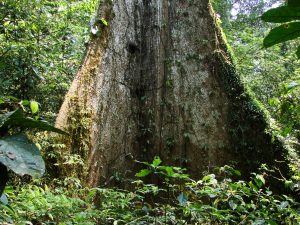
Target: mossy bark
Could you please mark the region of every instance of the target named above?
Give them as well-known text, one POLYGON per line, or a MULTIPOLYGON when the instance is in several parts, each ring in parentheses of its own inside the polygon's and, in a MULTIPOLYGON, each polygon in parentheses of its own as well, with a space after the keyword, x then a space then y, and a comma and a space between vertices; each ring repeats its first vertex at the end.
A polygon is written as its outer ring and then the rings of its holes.
POLYGON ((262 162, 272 164, 275 159, 283 160, 284 149, 280 143, 277 148, 271 141, 271 136, 265 133, 267 125, 263 114, 244 90, 239 78, 236 74, 219 28, 216 24, 215 17, 208 0, 120 0, 102 2, 97 15, 99 22, 94 25, 99 30, 99 34, 94 35, 88 46, 87 53, 57 118, 57 126, 70 132, 66 142, 70 152, 82 155, 85 159, 88 166, 84 180, 91 186, 107 183, 113 174, 121 174, 125 177, 132 176, 135 171, 133 159, 150 161, 156 154, 160 156, 165 163, 186 167, 192 176, 197 177, 214 166, 226 164, 233 160, 240 162, 243 168, 257 167, 262 162), (102 17, 109 23, 108 27, 101 23, 102 17))

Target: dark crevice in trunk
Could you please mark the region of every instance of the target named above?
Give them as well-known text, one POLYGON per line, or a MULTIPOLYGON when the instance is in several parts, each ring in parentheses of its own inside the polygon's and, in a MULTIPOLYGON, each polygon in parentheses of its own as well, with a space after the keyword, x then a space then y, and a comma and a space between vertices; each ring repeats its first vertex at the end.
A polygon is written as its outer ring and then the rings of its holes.
POLYGON ((86 57, 61 110, 57 121, 58 127, 65 128, 74 117, 78 121, 89 121, 84 127, 69 128, 71 136, 66 145, 71 153, 87 154, 87 183, 92 186, 110 182, 111 178, 114 174, 123 174, 124 178, 132 177, 138 169, 132 159, 143 161, 152 161, 155 155, 159 155, 165 164, 187 167, 192 177, 198 178, 211 167, 224 165, 232 160, 240 160, 242 154, 255 168, 259 163, 268 162, 268 154, 272 152, 271 156, 279 156, 282 147, 279 143, 276 149, 270 142, 270 136, 263 134, 267 124, 262 112, 253 112, 250 108, 257 110, 241 84, 236 86, 240 81, 231 64, 231 59, 227 56, 226 47, 215 22, 207 0, 133 0, 106 1, 102 4, 103 10, 97 17, 107 19, 109 26, 100 31, 102 36, 93 38, 90 42, 86 57))

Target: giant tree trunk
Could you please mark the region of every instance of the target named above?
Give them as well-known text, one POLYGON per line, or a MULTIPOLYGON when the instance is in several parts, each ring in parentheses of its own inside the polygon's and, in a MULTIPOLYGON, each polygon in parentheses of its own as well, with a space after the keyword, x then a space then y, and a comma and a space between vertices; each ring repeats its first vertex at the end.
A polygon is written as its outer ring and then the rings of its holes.
POLYGON ((57 119, 57 126, 70 132, 70 136, 66 142, 71 152, 82 155, 88 164, 86 182, 92 186, 106 182, 111 175, 117 172, 130 177, 134 171, 133 159, 150 160, 157 154, 168 164, 185 166, 193 177, 200 177, 202 172, 214 166, 225 164, 232 160, 240 161, 242 168, 254 168, 262 162, 271 163, 276 158, 281 160, 282 150, 281 145, 271 144, 271 136, 265 133, 266 123, 264 115, 244 90, 235 72, 208 0, 108 0, 100 5, 94 29, 100 30, 91 39, 82 65, 66 97, 57 119), (108 27, 101 21, 102 17, 108 22, 108 27))

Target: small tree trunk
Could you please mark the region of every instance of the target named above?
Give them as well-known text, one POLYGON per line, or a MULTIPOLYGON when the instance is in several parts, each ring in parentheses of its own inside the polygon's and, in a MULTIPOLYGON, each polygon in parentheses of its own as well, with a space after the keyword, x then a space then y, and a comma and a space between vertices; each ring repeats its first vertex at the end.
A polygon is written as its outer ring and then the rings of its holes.
POLYGON ((254 168, 262 162, 272 163, 275 158, 281 158, 283 148, 279 145, 271 144, 271 136, 264 132, 267 124, 262 112, 244 90, 235 72, 212 10, 208 0, 118 0, 101 3, 93 30, 99 30, 91 39, 82 65, 66 97, 57 119, 57 126, 68 131, 70 136, 66 142, 71 152, 82 155, 88 164, 86 182, 92 186, 106 183, 115 172, 129 177, 135 172, 133 159, 150 161, 156 155, 160 156, 165 163, 187 167, 191 176, 200 177, 202 172, 218 165, 222 165, 232 160, 238 160, 245 169, 254 168), (100 19, 105 19, 108 23, 107 27, 100 19))

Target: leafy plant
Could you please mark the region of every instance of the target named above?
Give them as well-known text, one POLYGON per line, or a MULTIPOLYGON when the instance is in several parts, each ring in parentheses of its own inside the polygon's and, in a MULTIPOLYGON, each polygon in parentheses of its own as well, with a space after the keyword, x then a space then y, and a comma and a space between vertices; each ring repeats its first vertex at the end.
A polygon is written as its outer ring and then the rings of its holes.
MULTIPOLYGON (((50 191, 46 185, 45 189, 35 185, 26 185, 22 187, 17 187, 15 191, 8 189, 5 191, 12 201, 11 206, 0 205, 1 210, 0 217, 0 223, 6 222, 17 224, 26 224, 30 225, 35 224, 48 224, 46 225, 55 224, 84 224, 89 225, 96 224, 96 217, 98 212, 91 203, 88 204, 77 196, 76 198, 71 197, 68 190, 60 188, 50 191)), ((82 192, 85 190, 79 190, 82 192)), ((80 192, 74 191, 78 193, 80 192)))
MULTIPOLYGON (((163 178, 168 185, 164 187, 159 187, 153 184, 145 184, 141 181, 134 181, 138 186, 137 192, 151 200, 149 205, 143 203, 144 207, 150 215, 154 215, 153 220, 166 224, 229 224, 297 224, 300 220, 299 213, 299 203, 295 202, 292 198, 285 195, 279 196, 274 195, 273 192, 266 187, 266 173, 260 174, 253 174, 253 178, 248 182, 243 180, 233 181, 232 177, 238 177, 241 175, 239 171, 227 165, 216 170, 217 174, 210 174, 206 175, 200 180, 196 181, 190 178, 180 170, 179 175, 168 174, 165 170, 160 159, 156 157, 151 164, 144 163, 148 169, 143 169, 135 176, 144 177, 154 174, 163 178), (158 195, 158 191, 162 193, 169 193, 167 196, 167 201, 163 200, 165 195, 158 195), (181 180, 173 181, 171 186, 170 178, 181 177, 181 180), (167 204, 160 205, 160 202, 167 202, 167 204), (149 198, 149 194, 153 194, 153 198, 149 198)), ((171 167, 174 172, 179 170, 171 167)))
POLYGON ((1 182, 0 191, 0 196, 1 196, 8 178, 7 168, 11 170, 17 174, 23 176, 25 173, 34 177, 39 177, 43 175, 45 171, 45 165, 39 150, 35 144, 26 136, 24 132, 29 129, 45 130, 65 134, 65 132, 52 126, 47 122, 39 118, 38 115, 39 110, 38 103, 34 101, 22 101, 12 97, 2 96, 0 99, 0 161, 1 169, 0 184, 1 182))
POLYGON ((148 178, 152 176, 157 176, 164 181, 165 186, 158 183, 146 183, 139 179, 132 181, 135 189, 131 191, 113 188, 83 188, 79 186, 68 189, 68 184, 59 184, 54 181, 51 186, 43 185, 30 184, 13 188, 7 187, 6 192, 12 202, 10 206, 0 205, 0 222, 4 223, 25 224, 58 224, 62 225, 69 224, 135 224, 174 224, 269 224, 273 225, 286 224, 298 224, 300 220, 300 204, 288 195, 275 195, 266 185, 267 172, 260 174, 253 174, 251 181, 237 180, 241 172, 229 166, 214 169, 216 173, 206 174, 201 180, 193 180, 176 167, 162 165, 161 161, 157 156, 151 163, 141 162, 146 168, 137 173, 140 178, 148 178), (166 172, 165 168, 171 167, 175 174, 166 172), (145 169, 149 169, 148 174, 144 173, 145 169))
POLYGON ((293 80, 288 81, 281 84, 279 90, 280 96, 269 100, 269 104, 274 107, 278 114, 276 118, 281 124, 282 129, 281 134, 285 137, 292 135, 299 138, 298 134, 300 127, 300 107, 299 90, 300 92, 299 85, 299 81, 296 76, 293 80))
MULTIPOLYGON (((283 24, 272 29, 269 33, 264 39, 263 45, 266 48, 270 47, 276 44, 295 39, 300 37, 300 22, 298 22, 300 19, 300 4, 295 1, 288 1, 287 5, 282 6, 275 8, 269 10, 262 15, 262 20, 266 22, 277 23, 283 23, 283 24)), ((299 46, 296 53, 299 59, 300 57, 300 46, 299 46)))
POLYGON ((184 173, 185 169, 179 167, 169 166, 165 166, 161 165, 162 161, 161 161, 160 157, 156 156, 153 160, 152 163, 142 162, 137 161, 137 162, 145 165, 149 168, 145 169, 143 169, 136 174, 136 177, 143 178, 141 177, 145 177, 153 173, 154 174, 160 176, 166 180, 174 179, 183 180, 188 180, 189 178, 189 176, 188 175, 184 173))
POLYGON ((12 95, 22 99, 35 99, 44 106, 43 115, 50 119, 53 119, 63 100, 63 98, 80 64, 85 47, 85 43, 89 37, 90 20, 99 1, 95 0, 63 0, 59 1, 45 0, 17 1, 13 0, 0 1, 0 95, 12 95))

